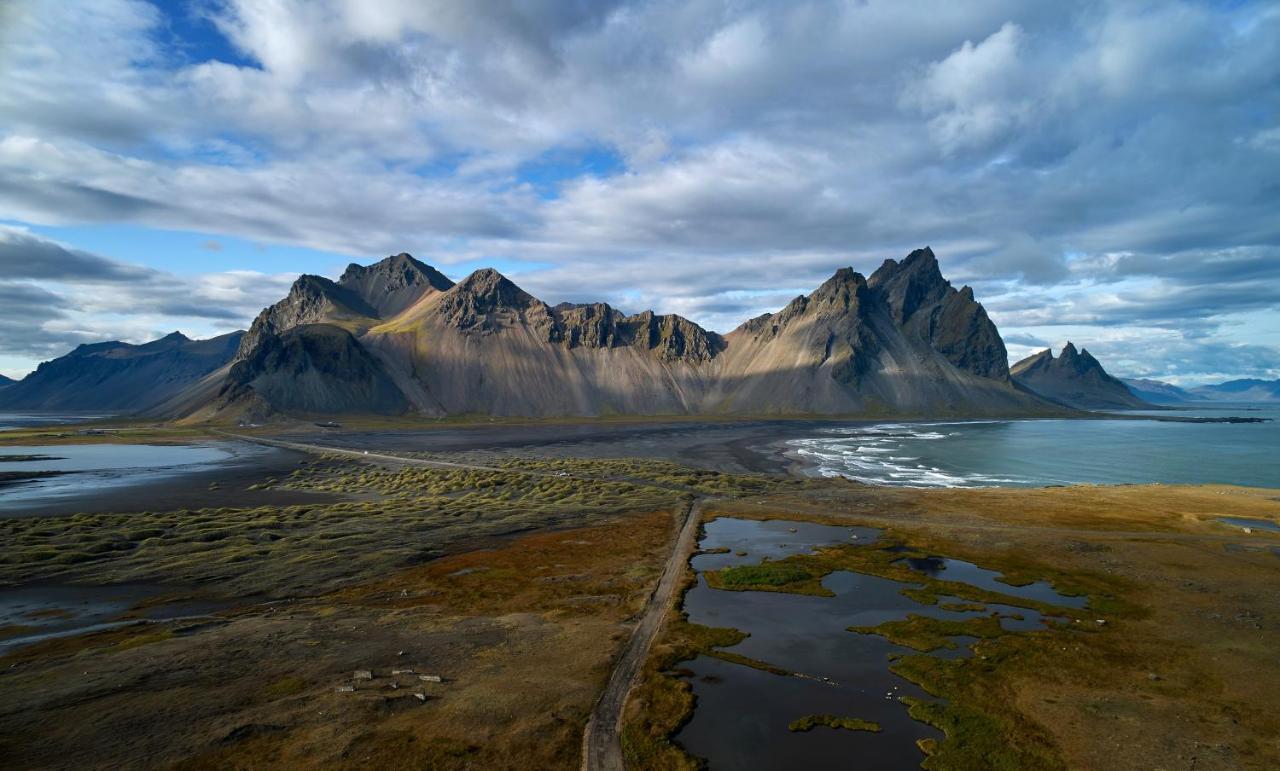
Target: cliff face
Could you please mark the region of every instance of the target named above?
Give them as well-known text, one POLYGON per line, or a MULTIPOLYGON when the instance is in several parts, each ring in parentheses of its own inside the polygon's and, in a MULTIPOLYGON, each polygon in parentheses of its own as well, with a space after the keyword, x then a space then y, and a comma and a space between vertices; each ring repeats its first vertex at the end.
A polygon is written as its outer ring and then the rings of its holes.
POLYGON ((132 412, 146 410, 176 395, 226 364, 236 351, 243 333, 238 332, 202 341, 193 341, 176 332, 160 339, 140 346, 115 341, 81 346, 64 356, 40 365, 35 372, 20 381, 0 390, 0 409, 132 412))
POLYGON ((914 336, 942 354, 956 367, 981 377, 1003 379, 1009 376, 1008 355, 998 331, 980 303, 975 300, 972 289, 966 286, 957 292, 941 275, 936 258, 930 248, 913 251, 901 264, 888 260, 870 277, 869 284, 889 309, 892 318, 905 334, 914 336))
MULTIPOLYGON (((922 248, 899 263, 889 260, 868 279, 846 267, 808 295, 798 297, 777 313, 755 318, 723 337, 681 317, 650 312, 627 315, 604 303, 548 305, 492 269, 478 270, 456 284, 405 254, 368 267, 351 266, 337 283, 309 275, 298 280, 286 298, 263 312, 253 324, 207 415, 243 409, 306 413, 410 411, 430 415, 477 413, 497 415, 714 414, 999 413, 1044 411, 1048 404, 1012 386, 1001 336, 969 289, 955 290, 942 276, 932 251, 922 248)), ((181 404, 207 403, 210 385, 181 404)))
POLYGON ((1011 368, 1011 375, 1015 381, 1045 398, 1078 409, 1142 409, 1154 406, 1135 395, 1124 383, 1108 374, 1097 360, 1086 350, 1079 350, 1069 341, 1058 358, 1054 358, 1052 351, 1047 349, 1020 361, 1011 368))

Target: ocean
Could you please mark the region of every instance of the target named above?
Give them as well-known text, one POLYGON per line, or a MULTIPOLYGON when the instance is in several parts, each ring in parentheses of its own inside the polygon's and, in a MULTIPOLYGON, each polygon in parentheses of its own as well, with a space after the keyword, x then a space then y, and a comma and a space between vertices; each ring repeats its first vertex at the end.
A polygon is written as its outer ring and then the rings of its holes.
POLYGON ((907 487, 963 487, 1167 483, 1200 484, 1216 483, 1280 488, 1280 405, 1213 404, 1184 410, 1124 413, 1123 419, 1061 420, 1004 420, 893 422, 816 429, 813 436, 788 440, 787 453, 817 475, 845 477, 872 484, 907 487), (1131 418, 1144 415, 1217 417, 1232 416, 1274 419, 1265 423, 1189 423, 1131 418))

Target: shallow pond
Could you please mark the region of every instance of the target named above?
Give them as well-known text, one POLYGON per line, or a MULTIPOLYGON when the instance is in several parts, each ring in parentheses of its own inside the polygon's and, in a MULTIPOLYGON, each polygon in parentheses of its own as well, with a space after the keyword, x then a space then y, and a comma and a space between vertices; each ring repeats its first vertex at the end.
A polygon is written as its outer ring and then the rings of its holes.
POLYGON ((33 500, 82 495, 88 490, 138 484, 210 468, 238 457, 264 454, 267 449, 232 443, 210 443, 195 445, 106 444, 9 446, 0 448, 0 475, 51 474, 0 486, 0 511, 8 504, 18 504, 33 500))
POLYGON ((1280 524, 1272 521, 1248 518, 1228 517, 1219 517, 1218 521, 1231 526, 1256 530, 1263 530, 1275 532, 1280 532, 1280 524))
MULTIPOLYGON (((914 614, 955 621, 998 613, 1002 627, 1015 631, 1041 629, 1048 620, 1033 610, 987 602, 983 611, 943 610, 960 599, 942 596, 937 605, 921 605, 900 593, 916 585, 847 571, 830 573, 822 583, 835 596, 825 597, 761 591, 722 591, 708 587, 703 571, 779 558, 835 544, 872 545, 879 533, 871 528, 834 527, 801 522, 744 520, 721 517, 707 524, 693 567, 698 573, 698 584, 686 594, 683 606, 691 622, 708 626, 736 628, 751 635, 728 650, 800 675, 784 676, 704 655, 684 664, 697 702, 692 718, 674 738, 693 755, 707 759, 712 769, 751 768, 767 769, 826 768, 916 769, 924 758, 915 742, 924 738, 942 739, 940 731, 911 719, 900 697, 929 698, 921 689, 889 671, 890 655, 917 653, 878 636, 848 632, 849 626, 873 626, 914 614), (882 726, 879 734, 819 727, 806 732, 792 732, 790 722, 813 713, 872 720, 882 726), (728 553, 704 553, 728 548, 728 553)), ((958 560, 936 565, 944 580, 959 581, 1013 596, 1079 606, 1084 598, 1063 598, 1045 584, 1018 588, 994 581, 998 574, 958 560)), ((970 655, 971 637, 953 638, 957 646, 930 654, 951 658, 970 655)))

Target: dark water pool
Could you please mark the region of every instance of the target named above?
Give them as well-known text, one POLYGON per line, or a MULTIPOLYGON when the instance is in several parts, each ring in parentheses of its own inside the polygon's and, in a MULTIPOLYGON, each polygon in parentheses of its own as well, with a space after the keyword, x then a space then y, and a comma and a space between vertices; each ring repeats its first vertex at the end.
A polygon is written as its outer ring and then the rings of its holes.
MULTIPOLYGON (((703 655, 685 664, 697 703, 692 717, 674 739, 714 769, 917 769, 923 758, 916 741, 928 738, 942 740, 941 732, 910 718, 901 697, 930 698, 923 690, 889 671, 890 655, 918 653, 877 636, 848 632, 849 626, 873 626, 913 614, 957 620, 997 614, 1004 629, 1019 631, 1042 628, 1049 621, 1033 610, 988 602, 981 611, 943 610, 960 599, 943 596, 936 605, 922 605, 900 593, 916 585, 847 571, 834 572, 822 581, 833 598, 759 591, 723 591, 710 588, 700 573, 736 564, 753 564, 835 544, 874 544, 878 533, 874 529, 837 527, 779 520, 761 521, 720 518, 706 524, 701 549, 731 549, 729 553, 697 555, 692 564, 699 575, 697 585, 685 595, 684 606, 691 622, 716 627, 733 627, 750 635, 730 651, 797 674, 789 677, 703 655), (879 734, 817 727, 807 732, 789 731, 790 722, 813 713, 868 719, 882 726, 879 734)), ((1017 588, 994 581, 998 574, 968 563, 950 560, 936 566, 942 577, 1015 596, 1077 606, 1084 598, 1064 598, 1046 584, 1017 588)), ((972 638, 956 637, 954 647, 930 654, 950 658, 971 655, 972 638)))

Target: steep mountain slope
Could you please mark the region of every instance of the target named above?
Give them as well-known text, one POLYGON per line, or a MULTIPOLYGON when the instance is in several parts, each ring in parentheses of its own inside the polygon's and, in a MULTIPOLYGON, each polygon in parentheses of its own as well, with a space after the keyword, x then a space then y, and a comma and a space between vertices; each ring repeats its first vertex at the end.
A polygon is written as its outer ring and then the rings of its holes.
POLYGON ((842 269, 809 296, 797 297, 781 311, 750 320, 729 335, 718 382, 709 406, 714 411, 795 414, 850 414, 868 412, 901 412, 921 414, 1002 413, 1043 410, 1044 402, 1015 388, 1008 378, 1007 353, 996 329, 968 287, 957 291, 942 277, 932 250, 917 250, 902 262, 886 261, 868 280, 851 269, 842 269))
POLYGON ((1154 406, 1134 395, 1124 383, 1106 373, 1100 363, 1086 350, 1079 350, 1069 341, 1058 358, 1054 358, 1051 350, 1047 349, 1024 359, 1010 369, 1012 379, 1041 396, 1078 409, 1139 409, 1154 406))
POLYGON ((1149 379, 1137 379, 1121 378, 1121 380, 1135 396, 1151 404, 1166 405, 1181 404, 1187 402, 1202 401, 1203 397, 1198 396, 1189 391, 1161 381, 1149 379))
POLYGON ((195 342, 176 332, 161 339, 140 345, 111 342, 80 346, 64 356, 42 364, 26 378, 0 391, 0 409, 144 411, 175 396, 226 364, 237 350, 243 333, 239 332, 195 342))
POLYGON ((1202 398, 1226 401, 1257 402, 1275 402, 1280 401, 1280 380, 1267 381, 1258 379, 1241 379, 1192 389, 1193 394, 1202 398))
POLYGON ((473 273, 446 292, 426 298, 399 316, 372 330, 361 340, 380 356, 417 410, 428 414, 567 415, 686 413, 697 411, 708 373, 706 369, 723 342, 684 318, 644 313, 626 317, 606 304, 551 307, 527 293, 496 271, 486 269, 473 273))
POLYGON ((753 319, 724 338, 676 315, 625 314, 603 303, 547 305, 492 269, 478 270, 454 286, 438 272, 402 254, 368 267, 351 266, 338 282, 304 275, 282 301, 263 311, 246 335, 232 365, 172 403, 198 418, 238 414, 354 412, 544 416, 627 414, 846 414, 876 412, 955 414, 1041 412, 1055 408, 1012 384, 1000 335, 968 287, 957 291, 942 276, 932 251, 923 248, 899 263, 889 259, 869 280, 844 268, 810 295, 797 298, 780 312, 753 319))

